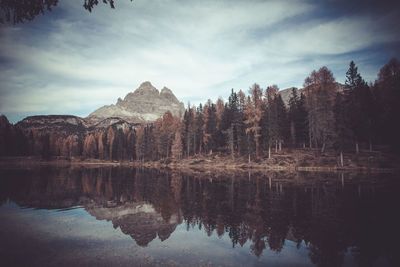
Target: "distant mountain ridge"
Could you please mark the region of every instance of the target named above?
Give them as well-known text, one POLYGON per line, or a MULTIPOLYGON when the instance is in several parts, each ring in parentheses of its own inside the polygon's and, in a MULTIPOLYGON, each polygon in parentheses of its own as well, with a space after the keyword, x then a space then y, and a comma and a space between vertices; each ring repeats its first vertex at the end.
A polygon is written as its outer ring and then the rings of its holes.
POLYGON ((63 131, 67 134, 77 132, 84 133, 99 128, 106 128, 113 125, 117 128, 130 128, 143 123, 152 123, 162 116, 168 110, 177 117, 182 117, 185 110, 184 104, 178 100, 171 90, 165 87, 160 91, 153 86, 149 81, 142 83, 136 90, 127 94, 124 99, 118 98, 117 103, 104 106, 94 111, 86 118, 70 115, 45 115, 29 116, 17 123, 18 126, 26 130, 33 128, 40 130, 54 130, 63 131))

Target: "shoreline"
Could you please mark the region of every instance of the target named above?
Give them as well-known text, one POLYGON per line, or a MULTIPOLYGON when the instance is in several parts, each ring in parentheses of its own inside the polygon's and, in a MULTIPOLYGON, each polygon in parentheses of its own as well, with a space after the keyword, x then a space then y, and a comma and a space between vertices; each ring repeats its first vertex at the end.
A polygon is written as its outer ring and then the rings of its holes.
POLYGON ((350 155, 348 158, 344 167, 337 166, 336 161, 336 157, 332 155, 317 155, 311 151, 298 151, 290 153, 282 152, 274 155, 271 159, 261 158, 255 161, 248 162, 248 159, 241 157, 233 159, 229 156, 216 154, 212 155, 197 155, 179 160, 165 159, 154 161, 114 161, 94 159, 85 159, 75 158, 71 159, 59 158, 53 158, 49 160, 44 160, 39 157, 0 157, 0 169, 41 166, 72 167, 104 167, 108 166, 115 167, 119 166, 126 167, 138 167, 162 169, 168 169, 187 172, 198 172, 202 173, 209 172, 223 172, 227 173, 238 172, 244 172, 252 170, 260 172, 278 171, 293 172, 330 172, 334 173, 343 172, 372 172, 377 173, 400 172, 400 157, 392 154, 381 156, 381 158, 371 160, 370 154, 366 153, 362 155, 350 155))

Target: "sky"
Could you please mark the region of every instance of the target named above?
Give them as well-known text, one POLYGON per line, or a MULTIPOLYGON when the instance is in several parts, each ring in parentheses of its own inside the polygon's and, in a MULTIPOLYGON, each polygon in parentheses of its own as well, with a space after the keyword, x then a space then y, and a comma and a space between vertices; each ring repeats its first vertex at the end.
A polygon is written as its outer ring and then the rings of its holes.
POLYGON ((272 1, 250 0, 204 0, 200 1, 180 0, 116 0, 115 9, 101 3, 90 13, 83 8, 83 0, 60 0, 58 5, 51 11, 37 17, 32 21, 14 25, 0 25, 0 113, 6 115, 13 124, 27 116, 51 114, 69 114, 85 117, 101 106, 116 103, 117 99, 138 88, 143 81, 150 81, 158 90, 165 86, 171 89, 180 101, 196 105, 221 97, 226 100, 232 88, 237 91, 241 89, 246 92, 252 84, 257 83, 263 88, 275 84, 280 88, 296 87, 301 88, 305 78, 315 69, 326 66, 332 71, 337 81, 343 83, 350 61, 354 60, 363 78, 367 81, 374 82, 381 67, 394 57, 400 59, 400 4, 395 1, 352 0, 290 0, 272 1))

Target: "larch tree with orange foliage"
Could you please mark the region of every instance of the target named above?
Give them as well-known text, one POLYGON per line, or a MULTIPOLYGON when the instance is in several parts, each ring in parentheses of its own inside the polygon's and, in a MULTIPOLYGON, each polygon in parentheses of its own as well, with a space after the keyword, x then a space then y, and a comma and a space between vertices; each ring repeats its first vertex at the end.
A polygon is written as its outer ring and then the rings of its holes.
MULTIPOLYGON (((244 112, 246 118, 245 122, 247 126, 246 130, 246 134, 252 133, 254 137, 255 145, 255 153, 257 159, 259 156, 259 146, 260 148, 259 142, 261 134, 260 133, 261 128, 260 126, 260 122, 262 115, 262 110, 263 102, 262 98, 263 92, 259 85, 255 83, 249 90, 250 96, 247 102, 246 108, 244 112)), ((250 159, 250 152, 249 154, 249 161, 250 159)))

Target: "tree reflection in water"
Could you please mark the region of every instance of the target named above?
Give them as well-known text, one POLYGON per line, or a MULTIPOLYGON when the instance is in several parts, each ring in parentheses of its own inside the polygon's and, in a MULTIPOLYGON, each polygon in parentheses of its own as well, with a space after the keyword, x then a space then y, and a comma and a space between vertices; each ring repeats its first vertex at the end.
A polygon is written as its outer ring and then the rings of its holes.
POLYGON ((207 235, 229 236, 233 247, 251 243, 250 248, 251 252, 258 257, 267 249, 279 252, 284 248, 286 239, 295 242, 299 248, 302 243, 307 245, 311 261, 319 266, 339 266, 343 264, 346 252, 350 250, 357 263, 361 266, 369 266, 381 262, 395 265, 399 263, 398 242, 400 238, 398 211, 396 206, 399 202, 399 181, 392 175, 316 174, 306 173, 286 174, 272 173, 268 175, 254 174, 223 177, 195 177, 164 171, 109 167, 111 168, 43 168, 35 170, 1 171, 0 190, 0 201, 3 203, 9 199, 21 206, 43 209, 63 209, 75 206, 81 206, 90 214, 100 220, 109 220, 124 233, 131 236, 139 246, 146 246, 157 237, 162 241, 168 239, 179 224, 185 223, 188 230, 195 228, 203 229, 207 235))

